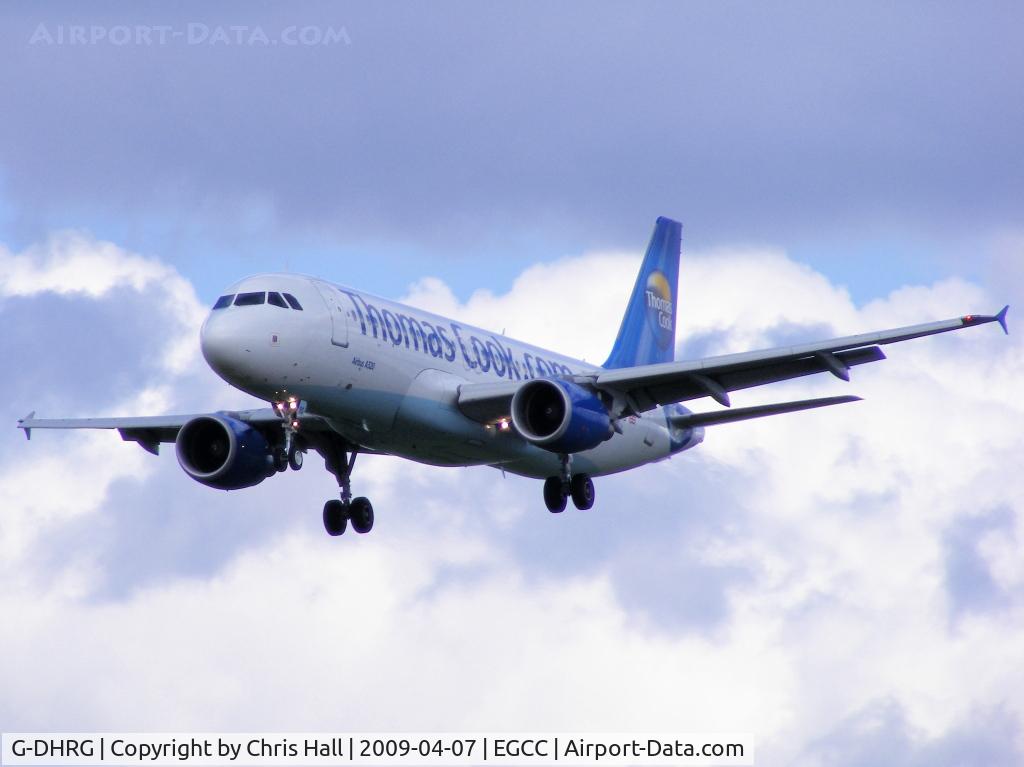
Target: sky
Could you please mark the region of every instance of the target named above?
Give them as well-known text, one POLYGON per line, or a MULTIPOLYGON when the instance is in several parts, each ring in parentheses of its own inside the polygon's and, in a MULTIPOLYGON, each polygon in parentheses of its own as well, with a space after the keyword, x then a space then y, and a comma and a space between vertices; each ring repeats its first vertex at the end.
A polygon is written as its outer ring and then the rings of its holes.
POLYGON ((827 376, 736 394, 735 405, 854 392, 864 403, 711 428, 702 447, 663 463, 599 480, 594 510, 548 515, 537 482, 482 469, 442 470, 384 457, 360 457, 354 483, 378 511, 372 535, 327 538, 319 509, 336 488, 318 460, 244 492, 220 493, 188 480, 167 447, 157 459, 111 434, 36 434, 28 444, 13 427, 19 417, 196 412, 254 404, 208 371, 198 352, 198 325, 222 287, 249 273, 289 269, 326 277, 593 361, 607 354, 656 216, 684 222, 677 356, 696 357, 983 312, 1016 303, 1024 283, 1024 56, 1019 5, 743 3, 542 4, 9 3, 0 7, 0 352, 9 372, 0 411, 11 432, 0 438, 0 608, 10 628, 0 634, 0 730, 592 730, 751 731, 761 765, 1012 765, 1024 762, 1024 531, 1021 526, 1024 345, 991 325, 887 348, 888 361, 856 369, 849 386, 827 376), (285 44, 289 26, 319 42, 285 44))

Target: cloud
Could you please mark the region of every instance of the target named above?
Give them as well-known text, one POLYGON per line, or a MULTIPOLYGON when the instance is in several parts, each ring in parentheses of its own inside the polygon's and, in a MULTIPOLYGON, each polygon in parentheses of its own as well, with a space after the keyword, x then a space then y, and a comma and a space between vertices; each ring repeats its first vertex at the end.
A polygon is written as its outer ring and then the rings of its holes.
MULTIPOLYGON (((373 498, 379 520, 372 536, 329 539, 319 530, 319 506, 336 491, 319 462, 241 493, 217 493, 187 481, 169 455, 154 460, 133 446, 76 435, 0 452, 0 611, 17 617, 18 630, 0 636, 0 716, 6 729, 301 729, 343 728, 748 730, 755 733, 762 763, 856 764, 883 753, 891 764, 947 763, 973 747, 1005 764, 1023 748, 1012 736, 1024 719, 1020 553, 1017 532, 1023 481, 1015 472, 1024 424, 1013 386, 1024 371, 1020 342, 988 326, 887 348, 891 360, 856 370, 850 386, 825 376, 743 394, 744 403, 850 391, 867 396, 861 404, 714 428, 697 452, 599 482, 596 509, 553 516, 543 510, 538 483, 485 470, 440 470, 382 457, 360 457, 355 490, 373 498), (1002 598, 977 598, 979 582, 1002 598)), ((699 252, 683 266, 681 308, 688 343, 723 352, 817 331, 842 333, 961 314, 992 303, 981 287, 958 279, 911 287, 866 306, 856 306, 842 288, 780 252, 748 249, 699 252)), ((507 332, 600 360, 612 338, 639 261, 638 254, 592 254, 537 266, 523 273, 506 293, 481 292, 460 303, 440 280, 422 280, 408 297, 423 306, 507 332), (591 285, 587 296, 566 297, 566 286, 591 285)), ((179 278, 156 262, 107 249, 91 267, 116 276, 96 280, 95 305, 120 304, 127 290, 152 295, 179 278)), ((156 364, 171 394, 210 400, 232 396, 225 386, 156 364)), ((21 377, 74 400, 74 380, 41 378, 43 348, 23 360, 21 377)), ((65 264, 44 248, 18 267, 23 285, 54 285, 45 264, 65 264)), ((193 310, 181 310, 181 320, 158 326, 152 343, 169 357, 193 310)), ((142 399, 152 380, 143 374, 124 402, 140 409, 171 403, 142 399)), ((45 286, 18 300, 46 301, 45 286)), ((97 315, 98 333, 119 319, 97 315)))
POLYGON ((502 296, 487 290, 478 290, 463 304, 458 301, 449 287, 437 278, 425 278, 412 285, 402 301, 497 332, 504 332, 511 337, 587 359, 592 363, 601 364, 608 354, 636 275, 636 258, 623 254, 591 254, 591 255, 531 266, 516 278, 511 289, 502 296), (591 279, 594 273, 602 275, 599 281, 591 279))
MULTIPOLYGON (((770 346, 781 328, 838 327, 849 333, 859 332, 863 324, 846 290, 832 286, 824 276, 772 249, 732 249, 725 251, 689 251, 680 263, 677 343, 682 351, 708 337, 718 338, 716 344, 700 346, 707 355, 770 346), (796 290, 802 298, 798 303, 790 299, 796 290)), ((410 287, 401 301, 499 332, 599 364, 607 357, 622 318, 641 260, 633 253, 589 253, 531 266, 520 274, 504 295, 483 288, 461 303, 445 283, 436 277, 423 278, 410 287)))
MULTIPOLYGON (((987 328, 886 348, 890 361, 854 371, 852 387, 823 376, 735 396, 741 404, 850 392, 866 395, 867 401, 830 410, 710 429, 700 453, 645 472, 663 486, 653 497, 681 515, 715 515, 722 525, 660 526, 659 545, 640 543, 641 556, 629 556, 634 541, 608 554, 607 571, 618 580, 621 598, 643 617, 681 607, 709 631, 734 630, 737 623, 780 616, 778 641, 792 646, 806 672, 844 680, 840 696, 813 687, 793 695, 809 733, 817 699, 829 718, 844 707, 865 705, 882 690, 899 700, 908 723, 937 738, 979 706, 998 701, 1020 718, 1024 701, 992 671, 1018 662, 1014 648, 999 638, 1020 625, 1020 590, 1007 593, 995 579, 1019 583, 1017 538, 994 534, 985 520, 998 508, 1001 531, 1017 517, 1024 486, 1010 469, 1021 447, 1024 413, 1013 389, 1024 374, 1020 343, 987 328), (704 472, 708 478, 683 492, 674 491, 691 472, 704 472), (974 658, 980 646, 1001 648, 999 663, 974 658), (744 490, 726 495, 715 482, 740 484, 744 490), (978 589, 985 582, 1000 598, 989 602, 978 589), (969 599, 974 620, 955 621, 969 599), (700 607, 703 594, 728 617, 700 607), (987 532, 981 539, 963 539, 967 530, 987 532), (840 671, 856 657, 856 674, 840 671)), ((748 249, 688 254, 680 277, 681 349, 713 354, 945 318, 997 304, 977 286, 958 279, 902 288, 861 308, 823 276, 777 252, 748 249)), ((569 259, 524 275, 506 295, 476 294, 461 306, 436 282, 418 285, 406 297, 492 327, 497 318, 519 318, 519 330, 539 339, 545 329, 567 350, 588 330, 591 354, 612 338, 638 262, 634 256, 569 259), (587 304, 606 307, 592 326, 573 323, 577 306, 560 298, 566 285, 587 285, 587 304)), ((674 630, 694 626, 686 619, 666 621, 674 630)))
POLYGON ((976 709, 949 731, 938 737, 930 737, 909 725, 899 703, 891 699, 879 699, 844 719, 826 736, 816 741, 801 755, 800 762, 815 767, 867 767, 880 764, 897 764, 912 767, 954 767, 965 764, 982 764, 1008 767, 1019 763, 1021 754, 1017 719, 1000 707, 976 709))
POLYGON ((151 307, 152 315, 174 325, 167 348, 160 355, 167 373, 180 373, 196 361, 197 349, 194 341, 205 312, 198 302, 193 287, 172 268, 158 260, 127 252, 113 243, 98 241, 85 233, 66 231, 52 235, 46 243, 28 248, 17 255, 0 245, 0 299, 52 294, 64 297, 83 296, 93 300, 102 299, 112 291, 123 288, 140 294, 159 288, 156 305, 151 307))
MULTIPOLYGON (((17 254, 0 245, 0 315, 9 329, 0 351, 4 359, 22 361, 16 381, 2 408, 5 423, 12 424, 32 406, 62 408, 40 416, 164 413, 190 403, 197 380, 210 380, 198 367, 197 331, 204 313, 189 282, 158 259, 142 257, 81 232, 62 232, 17 254)), ((34 445, 12 444, 21 434, 11 431, 0 449, 0 507, 3 511, 0 567, 13 579, 37 574, 25 565, 36 546, 44 546, 47 537, 79 518, 94 516, 109 498, 112 487, 119 481, 147 482, 155 468, 138 449, 125 449, 115 433, 37 434, 34 445)))

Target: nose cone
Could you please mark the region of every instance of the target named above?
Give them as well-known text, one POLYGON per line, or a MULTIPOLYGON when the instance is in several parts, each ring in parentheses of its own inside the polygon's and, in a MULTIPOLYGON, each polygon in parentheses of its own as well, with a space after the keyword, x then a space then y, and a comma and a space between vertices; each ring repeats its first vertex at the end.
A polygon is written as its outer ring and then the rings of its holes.
POLYGON ((251 344, 247 343, 247 331, 243 319, 234 312, 217 311, 211 314, 203 325, 200 341, 201 351, 209 366, 219 375, 230 383, 244 381, 248 373, 247 367, 251 356, 251 344))

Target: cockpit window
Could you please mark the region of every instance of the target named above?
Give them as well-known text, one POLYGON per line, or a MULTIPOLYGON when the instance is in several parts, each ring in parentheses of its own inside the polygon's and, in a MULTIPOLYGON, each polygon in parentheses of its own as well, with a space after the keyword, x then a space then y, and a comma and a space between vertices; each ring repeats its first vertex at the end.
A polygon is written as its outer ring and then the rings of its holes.
POLYGON ((213 310, 217 310, 225 308, 231 305, 234 295, 232 294, 219 297, 212 308, 213 310))
POLYGON ((251 292, 249 293, 241 293, 236 296, 234 303, 235 306, 246 306, 264 304, 266 295, 264 292, 251 292))
POLYGON ((283 296, 284 298, 293 309, 301 311, 302 310, 302 306, 294 296, 288 293, 284 293, 283 296))
POLYGON ((280 294, 276 292, 268 292, 267 303, 278 307, 287 309, 288 308, 284 300, 280 294))

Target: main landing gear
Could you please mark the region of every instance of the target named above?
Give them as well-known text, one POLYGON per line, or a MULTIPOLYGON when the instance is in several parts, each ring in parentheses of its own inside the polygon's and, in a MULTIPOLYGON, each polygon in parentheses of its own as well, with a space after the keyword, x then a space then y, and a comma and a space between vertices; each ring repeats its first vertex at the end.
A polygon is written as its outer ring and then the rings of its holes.
POLYGON ((578 510, 587 510, 593 507, 595 499, 595 491, 593 483, 590 477, 585 473, 572 474, 571 467, 571 455, 563 455, 562 460, 562 470, 559 476, 553 476, 546 479, 544 485, 543 492, 545 503, 549 511, 553 513, 561 513, 567 507, 567 500, 570 496, 578 510))
POLYGON ((327 468, 337 479, 340 490, 340 500, 328 500, 323 507, 323 521, 326 532, 332 536, 339 536, 345 532, 350 520, 354 530, 361 534, 369 533, 374 523, 374 511, 371 502, 365 497, 351 498, 350 476, 358 453, 354 450, 348 453, 335 443, 324 457, 327 468))

